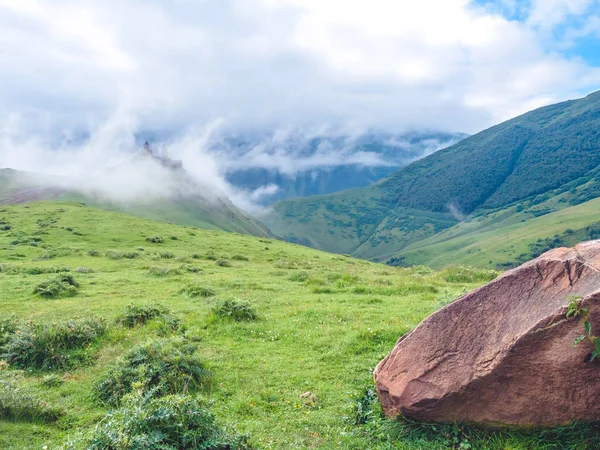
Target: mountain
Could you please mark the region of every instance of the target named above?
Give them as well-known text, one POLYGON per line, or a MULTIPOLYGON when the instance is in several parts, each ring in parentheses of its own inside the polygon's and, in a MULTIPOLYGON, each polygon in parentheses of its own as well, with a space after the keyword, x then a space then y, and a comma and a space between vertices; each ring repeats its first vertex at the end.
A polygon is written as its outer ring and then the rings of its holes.
POLYGON ((326 250, 399 265, 424 264, 436 266, 475 261, 480 265, 507 267, 534 256, 544 248, 570 241, 575 236, 593 236, 598 217, 598 202, 594 201, 600 192, 600 91, 583 98, 540 108, 476 134, 450 147, 432 154, 403 168, 372 186, 329 195, 279 202, 265 219, 275 233, 291 241, 326 250), (524 233, 519 239, 513 240, 514 233, 524 233), (568 218, 577 216, 577 222, 568 218))
POLYGON ((41 200, 61 199, 81 202, 111 211, 119 211, 145 218, 208 229, 221 230, 259 236, 270 236, 268 229, 262 224, 238 208, 221 192, 213 186, 203 184, 192 178, 182 167, 180 162, 156 157, 143 151, 131 160, 121 165, 89 174, 85 177, 61 177, 30 173, 8 169, 0 169, 0 204, 10 204, 41 200))
POLYGON ((211 151, 217 155, 221 161, 226 161, 224 170, 228 181, 239 189, 255 193, 254 198, 257 203, 268 205, 285 199, 332 193, 347 189, 367 186, 391 174, 413 161, 455 143, 468 136, 462 133, 428 132, 414 132, 395 134, 370 131, 356 135, 348 135, 307 137, 301 133, 291 133, 281 137, 272 134, 266 135, 230 137, 212 146, 211 151))

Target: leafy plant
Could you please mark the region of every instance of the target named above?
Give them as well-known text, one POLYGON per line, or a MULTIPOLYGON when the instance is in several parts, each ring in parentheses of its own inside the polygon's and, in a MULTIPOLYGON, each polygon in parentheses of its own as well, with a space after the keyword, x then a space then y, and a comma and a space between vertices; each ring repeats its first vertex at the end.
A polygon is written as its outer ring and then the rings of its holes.
POLYGON ((68 274, 59 274, 59 275, 40 283, 34 288, 34 294, 37 294, 45 298, 53 298, 73 296, 76 295, 79 285, 72 275, 68 274))
POLYGON ((591 323, 588 319, 589 313, 589 309, 581 306, 580 299, 582 297, 571 297, 571 300, 568 306, 566 317, 568 318, 572 317, 575 318, 580 317, 584 328, 584 334, 577 336, 573 343, 574 347, 586 340, 590 342, 593 346, 593 350, 589 356, 589 362, 593 361, 600 356, 600 339, 594 335, 593 336, 591 323))
POLYGON ((150 243, 163 243, 164 240, 162 236, 150 236, 146 238, 146 241, 150 243))
POLYGON ((237 261, 249 261, 249 258, 245 256, 237 254, 231 257, 232 260, 237 261))
POLYGON ((446 281, 452 283, 465 283, 488 282, 496 278, 499 274, 496 270, 478 269, 470 267, 457 267, 444 270, 442 273, 446 281))
POLYGON ((49 404, 41 400, 36 396, 18 387, 14 384, 9 382, 0 380, 0 419, 5 420, 14 420, 36 422, 54 422, 64 415, 64 411, 49 404))
POLYGON ((215 262, 216 265, 220 267, 231 267, 231 263, 229 260, 220 258, 222 259, 217 259, 215 262))
POLYGON ((90 357, 89 345, 106 332, 107 328, 105 321, 99 318, 77 318, 51 323, 29 323, 10 334, 6 343, 3 347, 0 357, 15 367, 23 369, 56 370, 64 370, 69 369, 87 361, 90 357))
POLYGON ((153 266, 149 268, 148 269, 148 273, 151 275, 159 277, 174 275, 176 275, 180 274, 179 270, 174 268, 157 266, 153 266))
POLYGON ((291 275, 289 278, 290 281, 298 282, 302 282, 306 281, 309 277, 308 273, 304 271, 300 271, 291 275))
POLYGON ((117 319, 118 323, 130 328, 138 326, 142 326, 154 319, 161 317, 170 316, 172 315, 169 309, 165 305, 154 303, 156 304, 145 304, 139 305, 133 304, 127 305, 124 314, 117 319))
POLYGON ((202 286, 196 285, 189 285, 185 288, 181 292, 190 297, 211 297, 216 295, 216 293, 213 289, 202 286))
POLYGON ((220 317, 230 319, 235 321, 258 320, 258 314, 249 302, 245 301, 242 302, 234 300, 226 300, 219 303, 213 310, 214 314, 220 317))
POLYGON ((171 395, 159 398, 137 393, 129 396, 124 400, 123 407, 109 413, 88 433, 78 440, 67 444, 66 449, 107 450, 143 449, 188 450, 198 449, 209 450, 246 450, 251 448, 247 437, 226 431, 216 423, 214 416, 200 401, 185 395, 171 395))
POLYGON ((115 405, 127 394, 137 389, 149 395, 156 396, 185 393, 199 389, 209 385, 211 378, 211 372, 206 369, 204 364, 195 354, 197 347, 182 339, 163 339, 151 341, 131 349, 94 387, 95 395, 103 402, 115 405))
POLYGON ((16 318, 13 314, 9 316, 0 318, 0 348, 7 342, 10 336, 16 332, 18 327, 16 318))

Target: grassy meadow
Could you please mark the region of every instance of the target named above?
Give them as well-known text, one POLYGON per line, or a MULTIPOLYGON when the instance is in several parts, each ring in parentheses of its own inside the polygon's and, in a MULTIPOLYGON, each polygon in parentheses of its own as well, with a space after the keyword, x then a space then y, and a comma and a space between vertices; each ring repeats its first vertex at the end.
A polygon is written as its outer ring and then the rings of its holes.
POLYGON ((112 427, 124 423, 121 431, 144 414, 143 407, 158 398, 153 411, 190 411, 189 399, 196 399, 212 416, 224 435, 210 434, 217 444, 209 448, 236 448, 219 444, 227 434, 244 437, 237 448, 282 449, 315 448, 445 449, 449 448, 520 449, 598 448, 598 429, 578 424, 565 429, 536 432, 483 430, 455 425, 414 424, 407 420, 389 421, 382 417, 372 390, 371 370, 392 349, 397 339, 442 305, 497 276, 495 271, 458 268, 434 272, 426 267, 396 268, 323 252, 274 240, 150 221, 118 213, 97 210, 83 204, 44 202, 0 207, 0 449, 106 448, 178 448, 123 440, 120 445, 104 445, 112 427))

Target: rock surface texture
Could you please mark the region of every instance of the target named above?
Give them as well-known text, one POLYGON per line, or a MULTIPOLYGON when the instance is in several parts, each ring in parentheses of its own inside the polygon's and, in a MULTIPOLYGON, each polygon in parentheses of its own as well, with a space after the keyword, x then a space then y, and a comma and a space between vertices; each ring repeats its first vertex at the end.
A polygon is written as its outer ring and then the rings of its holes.
POLYGON ((587 362, 594 346, 586 340, 573 348, 575 338, 584 333, 581 318, 566 318, 567 308, 575 296, 581 297, 581 306, 589 309, 592 334, 600 335, 600 240, 581 243, 573 249, 558 248, 506 273, 488 284, 459 299, 427 318, 413 331, 399 340, 390 355, 380 362, 374 373, 377 391, 387 416, 403 415, 421 420, 470 422, 491 425, 543 426, 565 424, 577 420, 600 420, 600 361, 587 362))

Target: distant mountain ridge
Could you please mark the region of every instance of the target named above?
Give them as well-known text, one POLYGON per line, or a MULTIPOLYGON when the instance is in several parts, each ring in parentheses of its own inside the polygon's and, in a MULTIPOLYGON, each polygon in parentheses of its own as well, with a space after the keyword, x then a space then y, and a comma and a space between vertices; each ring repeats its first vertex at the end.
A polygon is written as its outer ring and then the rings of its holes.
MULTIPOLYGON (((600 196, 600 91, 581 99, 568 101, 538 109, 490 128, 413 163, 372 186, 329 195, 280 202, 274 206, 274 211, 265 219, 275 233, 288 240, 335 252, 403 265, 418 263, 440 265, 452 264, 452 258, 438 258, 451 246, 454 253, 461 248, 447 244, 469 230, 471 256, 482 251, 475 228, 493 230, 523 222, 589 201, 600 196), (428 244, 427 252, 420 246, 428 244)), ((480 264, 492 266, 508 264, 536 252, 527 245, 550 238, 541 230, 532 230, 532 240, 525 245, 512 243, 514 248, 496 247, 480 264)), ((592 226, 588 219, 582 226, 592 226)))
POLYGON ((218 191, 214 186, 202 185, 187 173, 180 162, 153 155, 148 149, 135 155, 128 164, 103 170, 85 177, 74 178, 51 176, 0 168, 0 204, 22 203, 31 201, 60 199, 81 202, 107 210, 124 212, 144 218, 208 229, 229 231, 258 236, 272 236, 264 225, 235 206, 224 193, 218 191))

